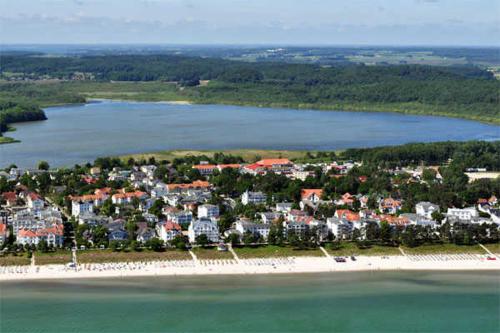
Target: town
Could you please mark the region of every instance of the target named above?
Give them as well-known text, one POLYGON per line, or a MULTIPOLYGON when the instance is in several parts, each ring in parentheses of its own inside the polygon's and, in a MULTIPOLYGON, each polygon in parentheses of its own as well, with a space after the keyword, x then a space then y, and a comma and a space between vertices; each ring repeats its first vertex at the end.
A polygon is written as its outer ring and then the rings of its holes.
POLYGON ((190 156, 169 161, 99 158, 94 163, 72 168, 50 169, 48 163, 42 161, 36 169, 20 169, 13 166, 0 173, 1 203, 0 241, 3 249, 1 259, 25 254, 31 258, 32 252, 47 253, 67 250, 128 252, 132 257, 134 250, 159 252, 171 249, 183 250, 200 247, 222 252, 234 247, 289 249, 292 256, 309 254, 319 247, 340 261, 344 260, 341 254, 369 253, 372 248, 383 254, 398 254, 401 245, 410 250, 440 244, 445 254, 449 249, 445 246, 464 247, 480 244, 490 245, 495 252, 498 246, 500 216, 496 180, 482 179, 464 182, 467 192, 461 206, 454 206, 458 198, 447 198, 447 193, 432 193, 432 188, 446 188, 446 166, 414 166, 381 168, 358 161, 340 159, 333 154, 321 153, 303 161, 293 161, 286 158, 264 158, 249 162, 240 157, 218 153, 212 156, 190 156), (439 202, 427 200, 418 201, 418 197, 439 198, 439 202), (479 190, 473 190, 477 182, 479 190), (341 251, 347 247, 351 252, 341 251))

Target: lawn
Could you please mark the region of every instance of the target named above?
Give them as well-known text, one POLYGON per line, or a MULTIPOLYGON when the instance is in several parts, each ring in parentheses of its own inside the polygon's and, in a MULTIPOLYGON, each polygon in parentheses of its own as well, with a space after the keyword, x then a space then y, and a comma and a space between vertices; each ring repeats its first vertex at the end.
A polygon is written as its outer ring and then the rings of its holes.
POLYGON ((356 243, 348 242, 342 242, 338 248, 333 248, 328 245, 325 246, 325 248, 330 255, 335 256, 349 256, 353 255, 358 256, 391 256, 402 255, 398 248, 396 247, 373 245, 368 248, 359 249, 356 243))
POLYGON ((24 254, 22 255, 18 255, 16 256, 12 255, 0 256, 0 266, 11 266, 26 265, 30 265, 31 261, 32 260, 26 256, 28 255, 24 254))
POLYGON ((221 259, 234 259, 233 255, 228 251, 222 252, 224 251, 218 251, 216 247, 206 248, 197 247, 192 249, 193 253, 195 254, 198 259, 203 260, 210 259, 208 260, 221 259))
POLYGON ((72 255, 71 251, 55 251, 57 252, 53 252, 45 253, 37 252, 34 254, 35 258, 35 264, 37 265, 60 264, 66 264, 71 262, 72 260, 72 255))
POLYGON ((287 246, 282 247, 278 246, 268 245, 269 246, 249 247, 234 247, 234 250, 240 259, 254 258, 277 257, 289 257, 308 256, 312 256, 316 257, 325 255, 318 249, 302 250, 295 249, 291 247, 287 246))
POLYGON ((432 245, 423 245, 413 248, 402 247, 402 248, 406 254, 423 254, 421 255, 430 254, 463 254, 467 253, 480 254, 487 254, 479 245, 471 245, 471 246, 451 244, 434 244, 432 245))
POLYGON ((499 243, 487 244, 483 244, 483 246, 484 246, 493 253, 498 254, 500 254, 500 241, 499 243))
POLYGON ((168 250, 164 252, 155 252, 146 250, 139 252, 114 252, 110 250, 87 250, 85 251, 77 251, 77 263, 93 263, 116 262, 150 261, 157 260, 191 260, 192 258, 187 251, 172 250, 168 250))

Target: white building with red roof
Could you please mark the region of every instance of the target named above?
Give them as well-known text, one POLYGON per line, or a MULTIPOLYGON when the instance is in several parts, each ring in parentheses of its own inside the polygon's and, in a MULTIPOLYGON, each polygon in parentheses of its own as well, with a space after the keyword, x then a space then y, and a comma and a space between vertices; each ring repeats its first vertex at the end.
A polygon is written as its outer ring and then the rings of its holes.
POLYGON ((168 242, 172 241, 177 235, 181 235, 182 234, 182 230, 180 225, 179 224, 172 221, 168 221, 166 222, 157 224, 156 228, 159 236, 163 241, 168 242))
POLYGON ((29 229, 22 229, 17 232, 16 239, 16 243, 23 245, 38 245, 42 241, 46 241, 49 246, 62 247, 64 240, 64 228, 62 224, 57 224, 50 227, 35 230, 29 229))

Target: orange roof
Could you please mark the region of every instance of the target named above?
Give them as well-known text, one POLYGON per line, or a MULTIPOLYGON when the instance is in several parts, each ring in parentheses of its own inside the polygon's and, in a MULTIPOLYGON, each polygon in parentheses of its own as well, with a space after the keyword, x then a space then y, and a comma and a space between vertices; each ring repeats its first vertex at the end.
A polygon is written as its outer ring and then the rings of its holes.
POLYGON ((291 164, 291 161, 287 159, 263 159, 257 162, 256 163, 256 164, 267 167, 271 167, 275 165, 284 165, 291 164))
POLYGON ((28 195, 28 197, 32 200, 39 200, 40 198, 40 197, 37 193, 33 192, 29 192, 28 195))
POLYGON ((88 195, 74 196, 69 196, 70 200, 75 201, 89 201, 102 200, 106 197, 102 194, 86 194, 88 195))
POLYGON ((211 184, 207 181, 202 181, 198 180, 188 184, 167 184, 167 188, 170 190, 176 189, 178 188, 182 189, 197 188, 208 188, 210 185, 211 184))
POLYGON ((18 236, 21 237, 28 237, 32 238, 36 237, 36 233, 30 230, 26 229, 21 229, 20 231, 19 229, 18 236))
POLYGON ((147 193, 140 191, 135 191, 133 192, 117 193, 112 196, 112 198, 119 199, 135 197, 137 197, 138 198, 143 196, 147 193))
POLYGON ((385 221, 390 224, 399 226, 403 226, 409 224, 410 222, 408 218, 404 217, 400 217, 389 215, 381 215, 378 217, 380 220, 381 221, 385 221))
POLYGON ((97 189, 93 192, 96 194, 110 194, 112 192, 112 188, 108 187, 104 187, 106 188, 97 189))
POLYGON ((7 230, 7 225, 5 224, 0 224, 0 235, 5 235, 7 230))
POLYGON ((163 226, 166 231, 168 231, 175 230, 180 231, 182 230, 180 225, 177 223, 171 221, 167 221, 163 226))
POLYGON ((205 169, 214 169, 218 166, 211 164, 202 164, 198 165, 194 165, 192 168, 200 170, 205 169))
POLYGON ((218 168, 222 169, 227 168, 235 168, 237 169, 241 167, 241 165, 239 164, 222 164, 218 165, 218 168))
POLYGON ((354 212, 350 210, 344 209, 338 209, 337 211, 336 209, 335 215, 339 218, 343 218, 351 222, 358 221, 360 220, 360 216, 359 213, 354 212))
POLYGON ((308 199, 314 194, 320 198, 322 197, 323 191, 322 189, 302 189, 301 192, 301 197, 303 200, 307 200, 308 199))

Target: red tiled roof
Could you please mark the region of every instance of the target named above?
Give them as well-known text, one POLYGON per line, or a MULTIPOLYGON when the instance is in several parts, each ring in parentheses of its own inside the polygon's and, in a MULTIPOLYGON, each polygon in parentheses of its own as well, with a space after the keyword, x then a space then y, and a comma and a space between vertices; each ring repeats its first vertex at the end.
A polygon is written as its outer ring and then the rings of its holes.
POLYGON ((218 166, 210 164, 201 164, 199 165, 194 165, 192 168, 200 170, 205 169, 214 169, 218 166))
POLYGON ((4 192, 3 194, 2 192, 2 197, 7 201, 16 201, 17 197, 16 193, 14 192, 4 192))
POLYGON ((302 189, 301 192, 301 196, 302 200, 306 200, 308 199, 314 194, 320 198, 322 197, 323 191, 322 189, 302 189))
POLYGON ((335 215, 339 218, 343 218, 351 222, 358 221, 360 220, 360 216, 359 213, 354 212, 350 210, 344 209, 338 209, 337 211, 336 209, 335 215))
POLYGON ((143 196, 147 193, 140 191, 135 191, 133 192, 117 193, 112 196, 112 198, 116 199, 120 199, 136 197, 138 198, 143 196))
POLYGON ((180 231, 182 230, 180 225, 177 223, 171 221, 167 221, 163 226, 166 231, 168 231, 175 230, 180 231))
POLYGON ((177 188, 181 189, 200 188, 206 188, 210 187, 210 183, 207 181, 202 181, 198 180, 191 183, 185 184, 167 184, 167 188, 170 190, 177 189, 177 188))

